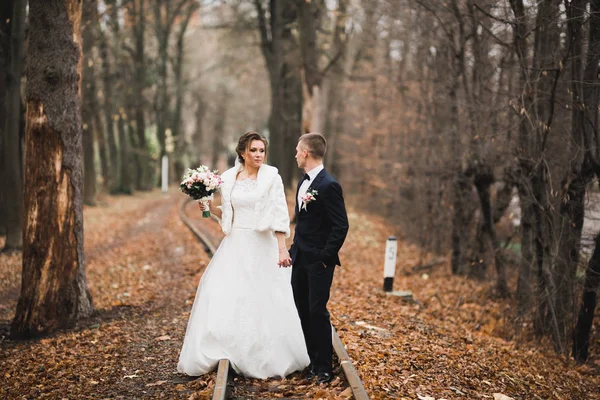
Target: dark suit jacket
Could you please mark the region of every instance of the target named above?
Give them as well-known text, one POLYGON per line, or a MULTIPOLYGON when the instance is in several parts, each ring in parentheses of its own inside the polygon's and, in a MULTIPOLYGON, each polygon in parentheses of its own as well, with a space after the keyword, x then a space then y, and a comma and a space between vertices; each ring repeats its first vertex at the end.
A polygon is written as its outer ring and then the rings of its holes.
POLYGON ((298 191, 303 181, 299 182, 296 193, 296 224, 294 240, 290 252, 293 262, 301 253, 303 261, 307 263, 316 262, 322 262, 328 266, 341 265, 338 253, 344 242, 349 227, 342 189, 340 185, 324 168, 311 182, 307 190, 315 190, 319 193, 315 196, 315 200, 308 203, 306 209, 298 210, 298 191))

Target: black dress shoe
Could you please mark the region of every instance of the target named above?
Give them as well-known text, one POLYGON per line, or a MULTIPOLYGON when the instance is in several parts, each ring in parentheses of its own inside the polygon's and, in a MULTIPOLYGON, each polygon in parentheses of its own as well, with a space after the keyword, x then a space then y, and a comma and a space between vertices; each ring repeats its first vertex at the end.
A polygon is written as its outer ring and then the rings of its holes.
POLYGON ((333 378, 333 376, 331 373, 323 372, 322 372, 317 375, 317 383, 320 384, 325 384, 331 382, 333 378))
POLYGON ((302 374, 302 377, 305 379, 310 380, 314 379, 317 375, 317 374, 313 368, 314 367, 310 366, 304 370, 302 374))

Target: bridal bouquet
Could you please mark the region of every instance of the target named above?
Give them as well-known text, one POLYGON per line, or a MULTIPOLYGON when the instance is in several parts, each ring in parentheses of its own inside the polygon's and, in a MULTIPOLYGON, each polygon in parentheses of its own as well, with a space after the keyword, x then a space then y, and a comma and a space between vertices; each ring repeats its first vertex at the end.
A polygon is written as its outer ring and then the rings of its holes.
POLYGON ((212 171, 207 167, 202 165, 195 169, 187 169, 184 175, 183 180, 180 185, 181 191, 194 199, 202 203, 206 209, 202 214, 203 219, 212 216, 208 208, 209 201, 213 199, 213 195, 223 182, 221 178, 217 173, 217 170, 212 171))

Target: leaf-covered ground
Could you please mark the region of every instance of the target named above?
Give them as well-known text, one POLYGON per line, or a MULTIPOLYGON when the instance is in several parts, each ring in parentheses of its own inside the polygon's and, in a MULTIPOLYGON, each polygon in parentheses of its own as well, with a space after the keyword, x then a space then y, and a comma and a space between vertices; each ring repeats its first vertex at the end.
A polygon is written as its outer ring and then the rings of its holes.
MULTIPOLYGON (((216 373, 193 380, 176 372, 176 364, 191 305, 200 276, 209 259, 201 245, 178 218, 178 206, 183 196, 174 189, 168 196, 155 192, 133 196, 106 197, 100 207, 85 208, 85 246, 88 280, 98 314, 70 331, 59 332, 42 339, 19 342, 10 340, 7 335, 18 297, 20 281, 20 255, 0 255, 0 351, 1 399, 67 398, 74 399, 123 398, 164 398, 199 399, 210 398, 216 373)), ((549 345, 532 342, 527 325, 518 336, 511 322, 513 303, 493 297, 490 284, 450 276, 445 261, 412 274, 413 267, 434 260, 400 239, 395 289, 412 291, 415 302, 408 302, 381 292, 383 254, 386 236, 400 234, 380 218, 351 212, 349 237, 342 251, 342 267, 336 271, 330 304, 332 319, 370 395, 378 399, 493 399, 501 394, 517 399, 600 399, 600 332, 596 323, 593 333, 592 356, 587 366, 577 366, 554 353, 549 345)), ((235 378, 242 385, 233 395, 262 397, 349 398, 349 390, 339 370, 334 384, 323 388, 305 381, 296 374, 284 380, 257 381, 235 378)), ((193 204, 187 208, 193 214, 193 204)))

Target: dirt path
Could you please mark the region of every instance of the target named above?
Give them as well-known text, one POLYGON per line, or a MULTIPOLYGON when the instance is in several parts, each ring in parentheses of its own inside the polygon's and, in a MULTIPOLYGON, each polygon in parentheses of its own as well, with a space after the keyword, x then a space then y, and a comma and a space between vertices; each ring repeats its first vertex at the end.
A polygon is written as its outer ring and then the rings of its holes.
MULTIPOLYGON (((175 368, 189 312, 200 273, 209 260, 203 248, 178 218, 177 207, 181 196, 176 191, 165 197, 157 191, 137 197, 120 197, 108 199, 108 206, 85 210, 85 243, 88 280, 98 315, 90 320, 82 321, 78 329, 68 332, 61 332, 40 340, 17 342, 2 338, 0 352, 0 365, 5 383, 0 388, 0 398, 124 398, 187 398, 203 389, 210 392, 213 376, 192 380, 176 373, 175 368)), ((15 300, 10 299, 3 309, 2 322, 5 327, 10 320, 7 310, 14 310, 15 300)), ((13 276, 19 275, 18 267, 11 259, 13 276)), ((3 287, 7 291, 15 290, 3 287)))
MULTIPOLYGON (((119 398, 123 399, 146 398, 191 399, 210 398, 214 374, 193 380, 175 372, 176 364, 192 302, 200 275, 209 260, 201 245, 178 218, 178 206, 182 195, 175 190, 166 197, 157 192, 130 197, 109 197, 104 206, 85 210, 85 243, 88 278, 98 315, 71 331, 57 333, 41 340, 15 342, 4 337, 13 314, 20 278, 20 257, 0 255, 0 352, 0 399, 64 398, 75 399, 119 398)), ((399 239, 398 260, 395 289, 413 291, 415 302, 405 302, 381 293, 383 252, 387 235, 402 235, 380 218, 350 212, 350 234, 341 254, 343 266, 336 271, 330 304, 332 320, 373 399, 493 399, 497 392, 518 399, 600 399, 600 330, 597 323, 593 333, 592 355, 587 365, 578 367, 553 352, 547 343, 536 343, 527 325, 517 334, 510 320, 513 302, 492 297, 491 283, 482 283, 450 275, 448 266, 442 263, 429 270, 409 273, 416 264, 428 262, 417 248, 399 239)), ((305 385, 293 375, 289 380, 245 381, 242 395, 269 397, 341 399, 349 397, 340 381, 328 388, 305 385)))

